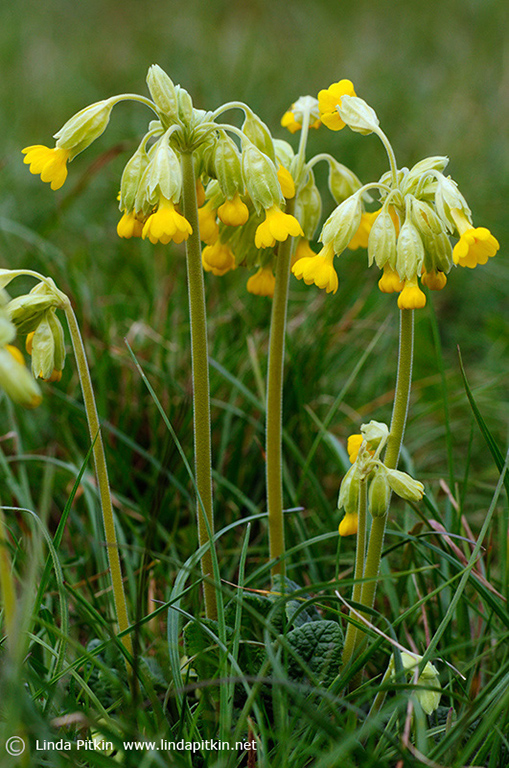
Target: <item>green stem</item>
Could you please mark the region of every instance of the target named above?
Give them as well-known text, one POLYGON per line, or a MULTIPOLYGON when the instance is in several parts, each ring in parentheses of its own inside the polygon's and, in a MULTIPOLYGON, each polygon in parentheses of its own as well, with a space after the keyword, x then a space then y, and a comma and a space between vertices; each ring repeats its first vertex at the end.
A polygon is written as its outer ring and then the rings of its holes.
MULTIPOLYGON (((410 396, 413 355, 414 321, 413 310, 401 310, 400 317, 400 326, 398 367, 395 396, 390 430, 384 462, 388 468, 393 469, 397 467, 405 430, 410 396)), ((375 598, 386 524, 389 508, 386 514, 372 519, 367 553, 364 566, 363 581, 359 602, 368 608, 372 608, 375 598)), ((346 645, 343 657, 343 665, 353 657, 362 636, 362 632, 356 631, 348 649, 346 645)))
MULTIPOLYGON (((405 430, 410 396, 413 355, 413 337, 414 325, 413 310, 401 310, 400 323, 400 336, 397 381, 390 431, 384 463, 390 470, 397 467, 405 430)), ((374 602, 386 524, 387 514, 380 517, 373 517, 364 572, 364 581, 360 602, 366 606, 372 608, 374 602)))
MULTIPOLYGON (((266 477, 270 559, 282 558, 285 548, 283 509, 282 456, 282 420, 284 355, 292 238, 288 237, 279 247, 275 267, 275 285, 271 317, 269 345, 266 413, 266 477)), ((272 576, 284 573, 284 562, 280 559, 272 568, 272 576)), ((287 201, 286 212, 293 215, 295 199, 287 201)))
MULTIPOLYGON (((211 455, 211 434, 208 356, 205 295, 196 193, 196 184, 192 152, 182 152, 181 156, 183 179, 183 198, 184 214, 193 229, 186 243, 187 271, 190 315, 193 392, 193 411, 196 484, 198 497, 197 505, 198 534, 200 547, 208 543, 214 532, 212 490, 211 455)), ((212 619, 217 619, 217 604, 214 584, 210 582, 213 572, 211 551, 209 547, 201 559, 202 574, 205 578, 203 583, 206 617, 212 619)))
MULTIPOLYGON (((106 462, 99 421, 91 379, 83 342, 77 321, 70 303, 66 303, 64 309, 72 341, 83 397, 90 437, 93 444, 93 453, 102 511, 109 565, 112 582, 115 607, 118 626, 120 632, 127 630, 129 625, 125 595, 123 585, 119 553, 114 521, 111 495, 106 462)), ((132 646, 130 634, 125 634, 122 638, 122 642, 127 650, 132 654, 132 646)))
MULTIPOLYGON (((362 589, 362 581, 364 573, 364 563, 366 544, 366 525, 367 503, 367 480, 361 478, 359 488, 358 525, 356 544, 356 552, 354 578, 354 585, 352 593, 352 602, 360 602, 362 589)), ((356 646, 356 640, 359 629, 352 623, 348 623, 343 652, 342 662, 344 666, 349 662, 356 646)), ((350 618, 354 612, 350 610, 350 618)))

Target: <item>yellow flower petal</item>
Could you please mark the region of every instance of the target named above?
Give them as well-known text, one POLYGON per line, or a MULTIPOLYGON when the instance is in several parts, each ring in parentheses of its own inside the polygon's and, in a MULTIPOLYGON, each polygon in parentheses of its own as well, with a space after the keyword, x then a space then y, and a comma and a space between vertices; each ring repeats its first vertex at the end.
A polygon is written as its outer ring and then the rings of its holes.
POLYGON ((257 272, 248 279, 246 287, 249 292, 256 295, 268 297, 273 297, 275 285, 275 277, 271 268, 266 267, 262 268, 259 268, 257 272))
POLYGON ((204 270, 218 276, 222 276, 235 267, 235 257, 228 245, 217 241, 215 244, 205 247, 202 252, 202 263, 204 270))
POLYGON ((344 517, 339 525, 339 532, 340 536, 348 536, 356 534, 358 529, 358 513, 346 513, 344 517))
POLYGON ((321 121, 329 128, 336 131, 341 130, 345 125, 337 110, 337 106, 341 104, 341 99, 343 95, 356 96, 352 81, 344 79, 336 83, 333 83, 328 89, 324 89, 319 92, 318 97, 319 106, 321 121))
POLYGON ((426 297, 417 284, 417 280, 413 281, 406 281, 403 289, 398 298, 398 307, 401 309, 416 309, 423 308, 426 304, 426 297))
POLYGON ((191 224, 180 214, 176 211, 172 202, 161 197, 157 211, 150 215, 143 227, 142 236, 144 239, 148 237, 153 244, 160 242, 167 245, 171 240, 178 244, 187 239, 192 232, 191 224))
POLYGON ((226 200, 217 210, 217 214, 220 220, 227 226, 240 226, 246 223, 249 217, 249 210, 246 204, 240 198, 239 194, 236 194, 232 200, 226 200))
POLYGON ((482 227, 465 229, 461 234, 460 239, 453 249, 453 262, 463 267, 473 268, 479 264, 483 265, 487 262, 489 258, 493 257, 499 249, 499 243, 487 228, 482 227))
POLYGON ((25 155, 23 162, 29 165, 29 169, 32 174, 40 175, 42 181, 50 183, 52 190, 57 190, 63 185, 67 177, 67 162, 70 155, 70 151, 61 147, 49 148, 43 145, 32 145, 21 150, 25 155))
POLYGON ((353 434, 348 437, 347 444, 347 448, 349 459, 352 464, 356 461, 360 447, 364 439, 363 434, 353 434))
POLYGON ((257 248, 264 248, 273 247, 276 241, 285 241, 288 236, 303 236, 304 234, 300 225, 296 218, 289 214, 284 213, 276 204, 270 208, 266 210, 266 219, 257 228, 255 235, 255 244, 257 248))
POLYGON ((333 265, 334 252, 331 243, 323 248, 321 252, 314 256, 301 258, 292 266, 292 273, 299 279, 303 279, 307 285, 315 284, 318 288, 326 289, 326 293, 336 293, 339 283, 338 277, 333 265))

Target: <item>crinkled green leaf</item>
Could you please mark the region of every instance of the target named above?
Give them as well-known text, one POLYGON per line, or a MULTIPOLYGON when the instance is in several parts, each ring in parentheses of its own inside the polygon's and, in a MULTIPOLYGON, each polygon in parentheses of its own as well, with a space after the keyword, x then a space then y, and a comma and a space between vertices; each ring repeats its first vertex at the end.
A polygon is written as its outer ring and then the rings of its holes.
MULTIPOLYGON (((298 655, 311 674, 327 686, 336 678, 340 667, 344 641, 342 630, 337 622, 330 620, 322 620, 305 623, 290 631, 285 637, 286 641, 298 655)), ((296 659, 292 657, 288 661, 288 670, 289 676, 295 679, 302 679, 306 673, 296 659)))

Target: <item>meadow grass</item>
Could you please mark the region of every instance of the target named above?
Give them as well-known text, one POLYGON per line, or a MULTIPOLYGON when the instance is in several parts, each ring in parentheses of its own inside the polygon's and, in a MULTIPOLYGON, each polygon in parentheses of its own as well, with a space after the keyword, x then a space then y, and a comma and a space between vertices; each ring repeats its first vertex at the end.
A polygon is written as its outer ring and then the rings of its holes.
MULTIPOLYGON (((309 31, 309 3, 295 2, 289 11, 268 3, 155 6, 143 13, 135 0, 75 5, 53 0, 42 9, 27 1, 0 10, 4 78, 0 87, 4 193, 0 205, 2 267, 28 267, 50 275, 72 299, 85 339, 105 441, 134 646, 133 677, 126 676, 123 645, 117 636, 102 524, 77 373, 71 355, 60 383, 44 385, 44 405, 28 414, 3 399, 0 417, 0 499, 5 508, 6 548, 18 596, 12 646, 2 643, 0 719, 3 740, 16 733, 31 743, 31 758, 2 756, 2 766, 249 766, 490 766, 509 766, 509 613, 508 512, 507 479, 501 483, 507 448, 508 270, 506 258, 507 148, 502 131, 508 108, 502 57, 503 3, 396 4, 374 11, 372 2, 313 3, 314 30, 309 31), (156 61, 193 93, 198 106, 213 107, 229 98, 246 99, 275 132, 280 115, 301 92, 314 93, 336 78, 349 75, 381 116, 399 154, 412 162, 429 153, 451 154, 455 173, 477 216, 498 236, 503 248, 485 269, 454 271, 446 289, 417 314, 413 393, 401 466, 426 484, 426 499, 417 505, 395 502, 389 522, 377 601, 370 618, 375 627, 422 655, 431 644, 443 691, 439 716, 407 715, 412 688, 404 681, 380 685, 392 648, 372 629, 357 666, 339 676, 339 663, 324 683, 291 644, 290 595, 275 601, 269 612, 250 590, 269 590, 264 464, 264 416, 270 300, 248 295, 240 269, 221 278, 206 276, 212 409, 212 433, 219 602, 225 612, 214 626, 204 621, 192 483, 182 453, 192 466, 192 394, 184 249, 116 238, 118 177, 141 125, 132 105, 113 120, 111 133, 71 166, 73 177, 56 197, 30 177, 21 163, 20 147, 47 139, 73 111, 111 92, 142 88, 146 67, 156 61), (122 748, 123 741, 232 739, 258 739, 257 763, 244 752, 138 752, 122 748), (34 741, 87 738, 95 731, 113 743, 118 758, 94 751, 65 754, 34 752, 34 741), (182 627, 188 632, 196 658, 184 659, 182 627), (361 689, 347 691, 361 665, 367 668, 361 689), (376 695, 388 688, 382 708, 369 712, 376 695), (467 384, 463 378, 456 345, 460 346, 467 384)), ((345 438, 367 420, 390 420, 397 349, 397 313, 392 298, 380 294, 362 252, 344 253, 337 267, 342 285, 334 297, 291 280, 284 387, 284 491, 287 540, 286 573, 299 586, 300 608, 337 622, 352 588, 353 544, 338 537, 337 492, 348 463, 345 438)), ((378 147, 350 133, 340 157, 364 180, 382 171, 378 147)))

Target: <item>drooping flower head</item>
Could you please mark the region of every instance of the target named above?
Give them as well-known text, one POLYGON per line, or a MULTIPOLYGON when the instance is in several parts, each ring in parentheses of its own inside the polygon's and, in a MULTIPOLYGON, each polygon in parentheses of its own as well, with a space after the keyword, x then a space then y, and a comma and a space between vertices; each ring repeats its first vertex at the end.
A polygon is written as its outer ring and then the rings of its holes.
POLYGON ((282 127, 287 128, 292 134, 302 129, 303 124, 305 120, 309 121, 309 127, 317 129, 321 126, 320 112, 317 99, 310 96, 303 96, 298 99, 283 116, 281 120, 282 127))

